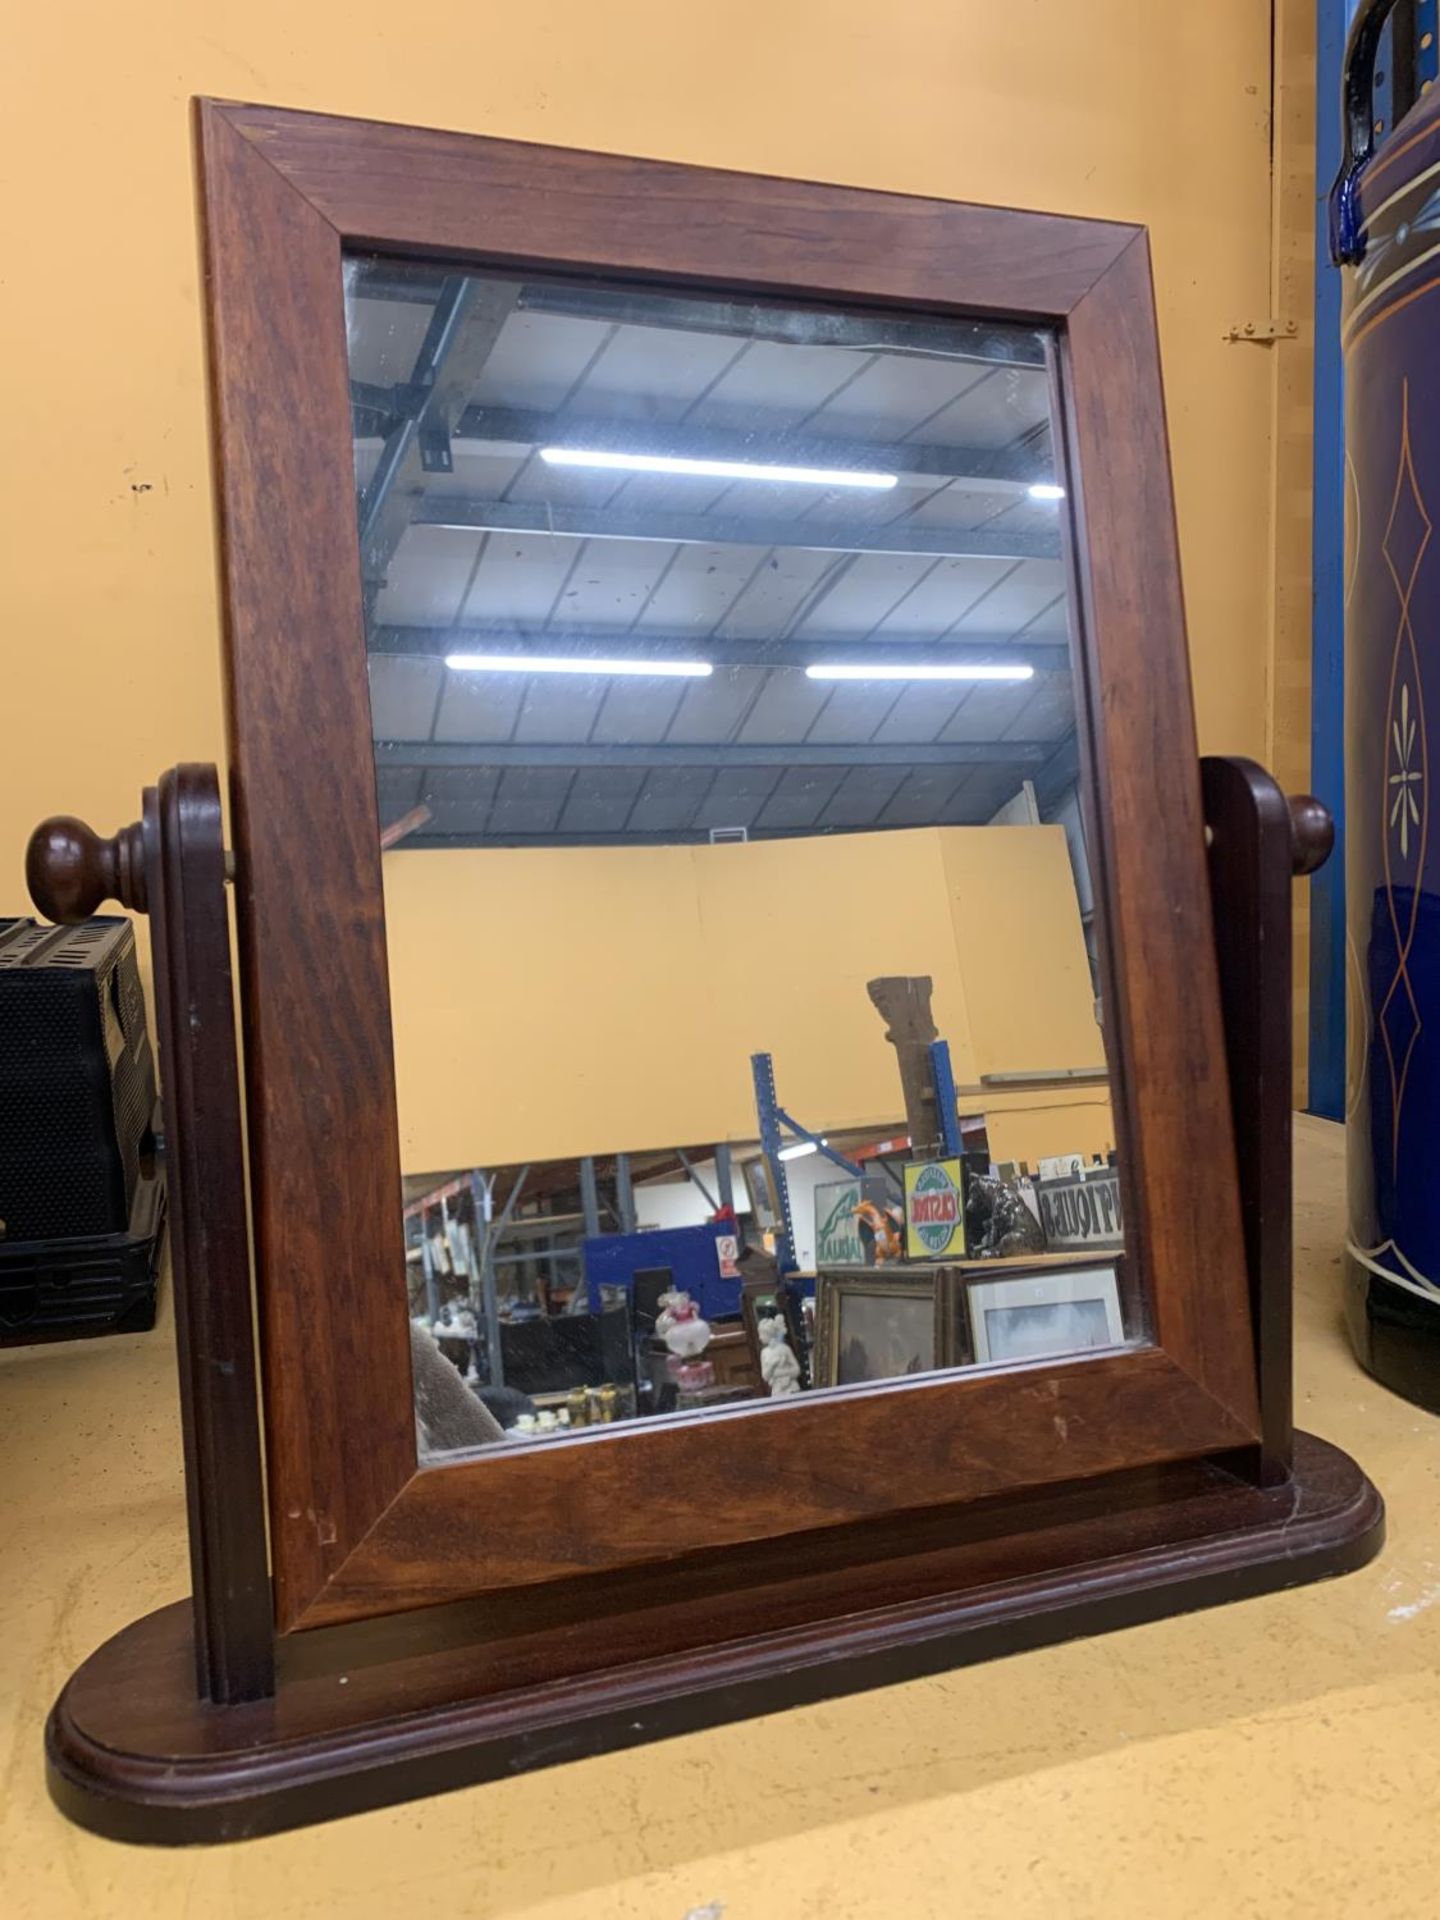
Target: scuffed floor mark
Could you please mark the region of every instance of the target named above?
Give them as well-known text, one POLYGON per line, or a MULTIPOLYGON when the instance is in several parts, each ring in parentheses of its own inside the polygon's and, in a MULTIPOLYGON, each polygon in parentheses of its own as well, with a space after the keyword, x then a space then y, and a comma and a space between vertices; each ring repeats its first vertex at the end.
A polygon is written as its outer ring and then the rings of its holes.
POLYGON ((1427 1589, 1416 1600, 1389 1609, 1387 1617, 1391 1622, 1403 1622, 1414 1618, 1431 1607, 1440 1602, 1440 1583, 1427 1589))
POLYGON ((684 1917, 684 1920, 722 1920, 724 1909, 724 1903, 720 1901, 712 1901, 703 1906, 690 1909, 684 1917))

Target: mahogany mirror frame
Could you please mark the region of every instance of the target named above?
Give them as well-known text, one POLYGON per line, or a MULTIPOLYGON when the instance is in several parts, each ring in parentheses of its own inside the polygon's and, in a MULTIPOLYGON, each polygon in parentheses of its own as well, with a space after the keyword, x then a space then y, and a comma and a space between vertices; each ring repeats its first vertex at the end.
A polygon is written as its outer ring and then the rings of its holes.
POLYGON ((241 105, 199 102, 198 119, 227 671, 231 799, 252 1208, 276 1620, 283 1633, 910 1514, 939 1518, 971 1502, 1218 1454, 1258 1460, 1263 1438, 1147 236, 1141 228, 241 105), (1089 791, 1109 1057, 1131 1250, 1154 1341, 1094 1358, 889 1383, 791 1403, 593 1432, 555 1445, 419 1464, 412 1408, 396 1101, 350 418, 341 256, 349 249, 813 302, 1025 322, 1052 330, 1055 421, 1075 531, 1066 537, 1084 780, 1089 791), (684 1498, 636 1500, 635 1489, 669 1486, 684 1498))

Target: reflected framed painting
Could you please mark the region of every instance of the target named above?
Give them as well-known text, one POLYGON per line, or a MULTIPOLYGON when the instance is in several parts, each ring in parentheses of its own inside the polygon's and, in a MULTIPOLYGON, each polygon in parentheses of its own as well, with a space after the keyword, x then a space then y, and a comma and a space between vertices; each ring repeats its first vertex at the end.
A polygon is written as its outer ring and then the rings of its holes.
POLYGON ((1083 1354, 1124 1345, 1124 1332, 1116 1270, 1114 1263, 1008 1275, 990 1281, 967 1275, 965 1302, 974 1358, 979 1365, 1083 1354))
POLYGON ((842 1274, 820 1272, 816 1287, 816 1376, 818 1385, 833 1387, 900 1379, 931 1372, 946 1363, 937 1308, 937 1289, 934 1274, 876 1270, 842 1274))

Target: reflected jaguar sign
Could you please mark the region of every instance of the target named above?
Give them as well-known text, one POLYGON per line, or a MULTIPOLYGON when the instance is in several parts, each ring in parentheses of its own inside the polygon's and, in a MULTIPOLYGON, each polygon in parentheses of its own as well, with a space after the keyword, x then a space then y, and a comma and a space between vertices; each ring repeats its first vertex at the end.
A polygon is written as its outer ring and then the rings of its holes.
POLYGON ((863 1230, 858 1215, 863 1203, 869 1201, 882 1208, 894 1199, 893 1187, 882 1177, 870 1176, 817 1186, 814 1192, 815 1216, 815 1263, 817 1267, 875 1264, 875 1241, 868 1229, 863 1230))
POLYGON ((866 1257, 856 1218, 862 1195, 861 1181, 851 1180, 817 1186, 814 1192, 815 1214, 815 1262, 816 1266, 865 1264, 866 1257))
POLYGON ((1124 1244, 1124 1227, 1118 1170, 1098 1167, 1088 1172, 1054 1180, 1040 1180, 1036 1189, 1042 1224, 1050 1250, 1093 1249, 1120 1250, 1124 1244))

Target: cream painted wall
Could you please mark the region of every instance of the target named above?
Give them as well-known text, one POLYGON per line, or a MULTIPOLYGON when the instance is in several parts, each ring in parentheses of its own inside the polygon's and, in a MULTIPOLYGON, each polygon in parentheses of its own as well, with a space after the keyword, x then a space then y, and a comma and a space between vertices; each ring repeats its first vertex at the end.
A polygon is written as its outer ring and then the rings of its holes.
POLYGON ((1270 311, 1269 9, 1241 0, 1163 7, 1146 0, 1039 0, 1000 9, 972 0, 810 0, 779 8, 760 0, 689 10, 656 0, 536 0, 520 9, 435 0, 417 14, 374 0, 252 1, 138 0, 124 9, 56 0, 9 23, 11 88, 0 129, 9 180, 0 325, 7 433, 0 489, 7 597, 0 749, 0 912, 26 910, 20 861, 29 826, 50 810, 76 810, 106 829, 135 816, 141 786, 172 761, 222 754, 220 686, 188 98, 201 93, 1149 223, 1153 237, 1202 745, 1257 754, 1266 750, 1271 587, 1273 356, 1223 339, 1228 325, 1270 311))
POLYGON ((1103 1039, 1094 1017, 1094 992, 1064 828, 1050 826, 937 832, 966 999, 968 1058, 955 1057, 956 1077, 1104 1066, 1103 1039))
MULTIPOLYGON (((881 974, 930 975, 935 1025, 950 1044, 957 1083, 973 1084, 981 1073, 1104 1065, 1064 829, 1059 825, 835 835, 719 846, 390 852, 384 865, 403 1168, 409 1173, 755 1138, 751 1053, 772 1052, 783 1103, 815 1128, 891 1130, 903 1106, 895 1057, 865 984, 881 974)), ((966 1103, 996 1109, 998 1158, 1105 1149, 1112 1143, 1102 1097, 1092 1086, 1081 1097, 1013 1093, 966 1103)))

